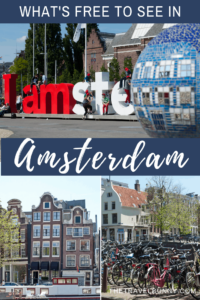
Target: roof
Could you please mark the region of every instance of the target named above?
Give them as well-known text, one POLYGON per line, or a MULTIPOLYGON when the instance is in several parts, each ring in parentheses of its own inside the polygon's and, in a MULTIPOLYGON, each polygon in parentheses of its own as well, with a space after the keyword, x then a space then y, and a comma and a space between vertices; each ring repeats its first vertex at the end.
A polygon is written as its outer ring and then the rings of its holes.
POLYGON ((113 39, 112 41, 108 46, 106 52, 101 56, 113 55, 114 53, 114 47, 119 44, 120 44, 122 39, 125 34, 126 33, 119 33, 121 34, 116 34, 113 39))
POLYGON ((111 44, 113 39, 115 36, 115 34, 113 33, 100 32, 96 32, 104 48, 104 51, 106 51, 106 50, 110 45, 111 44))
POLYGON ((139 192, 136 190, 123 187, 119 186, 113 185, 113 189, 116 191, 119 196, 122 204, 122 206, 131 207, 133 208, 134 207, 140 208, 143 204, 147 204, 147 193, 145 192, 139 192))

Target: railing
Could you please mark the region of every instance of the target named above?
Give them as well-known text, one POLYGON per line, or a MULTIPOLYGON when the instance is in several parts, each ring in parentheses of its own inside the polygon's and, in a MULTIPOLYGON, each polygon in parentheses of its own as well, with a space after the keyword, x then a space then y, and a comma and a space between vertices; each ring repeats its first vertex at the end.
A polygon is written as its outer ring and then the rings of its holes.
POLYGON ((137 222, 136 221, 135 226, 150 226, 150 223, 148 222, 137 222))

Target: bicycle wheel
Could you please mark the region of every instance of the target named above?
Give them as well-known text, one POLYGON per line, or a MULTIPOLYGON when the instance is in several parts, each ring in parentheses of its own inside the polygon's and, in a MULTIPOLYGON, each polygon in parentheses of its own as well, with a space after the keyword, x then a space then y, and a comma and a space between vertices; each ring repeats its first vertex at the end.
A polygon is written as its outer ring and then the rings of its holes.
POLYGON ((144 268, 142 268, 138 273, 138 284, 140 288, 145 288, 146 286, 146 281, 145 276, 146 272, 144 268))
POLYGON ((122 271, 122 267, 121 269, 119 265, 114 265, 113 268, 112 273, 112 277, 114 284, 118 285, 118 286, 122 284, 123 284, 122 271))
POLYGON ((132 267, 132 263, 129 264, 124 266, 123 271, 123 280, 124 284, 128 287, 132 287, 131 276, 132 267))
POLYGON ((160 277, 158 270, 156 268, 152 268, 149 272, 146 279, 146 284, 145 282, 146 286, 147 292, 149 296, 155 296, 158 289, 157 285, 156 284, 156 279, 159 279, 160 277))
POLYGON ((112 268, 108 268, 107 271, 108 269, 107 280, 110 285, 112 285, 114 284, 112 277, 112 268))
POLYGON ((132 277, 131 282, 133 286, 133 287, 137 289, 140 288, 138 281, 139 272, 138 269, 134 269, 131 275, 131 279, 132 277))
POLYGON ((197 286, 196 288, 195 277, 195 273, 193 272, 188 272, 186 275, 186 281, 187 287, 189 290, 191 295, 196 299, 200 299, 200 290, 197 286))

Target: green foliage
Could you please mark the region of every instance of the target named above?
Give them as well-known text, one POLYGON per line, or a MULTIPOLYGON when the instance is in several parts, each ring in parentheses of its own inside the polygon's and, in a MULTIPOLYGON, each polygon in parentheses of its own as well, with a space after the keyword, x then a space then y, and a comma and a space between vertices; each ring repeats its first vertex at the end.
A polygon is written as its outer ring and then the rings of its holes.
POLYGON ((69 71, 70 70, 65 69, 59 77, 58 76, 57 83, 72 83, 72 77, 69 71))
POLYGON ((17 220, 17 216, 15 216, 11 210, 7 211, 1 207, 0 212, 0 250, 1 248, 0 255, 0 267, 2 267, 3 263, 4 263, 10 259, 11 250, 13 255, 15 252, 16 254, 14 258, 12 254, 13 260, 18 258, 19 256, 20 236, 19 231, 19 227, 18 222, 14 222, 13 218, 15 218, 15 220, 17 220))
MULTIPOLYGON (((127 57, 124 59, 124 69, 127 67, 132 73, 133 71, 132 59, 127 57)), ((121 78, 125 77, 126 75, 124 70, 121 74, 121 78)))
POLYGON ((27 78, 28 62, 24 59, 21 57, 17 58, 15 58, 14 63, 10 68, 10 73, 17 74, 18 74, 18 77, 16 81, 16 89, 17 93, 20 93, 21 91, 21 73, 22 75, 22 85, 24 88, 27 84, 27 78))
POLYGON ((109 70, 110 76, 110 81, 114 81, 114 78, 116 78, 119 82, 120 78, 119 72, 120 68, 119 63, 117 59, 115 58, 114 57, 111 61, 109 70))
MULTIPOLYGON (((64 53, 65 67, 69 69, 72 76, 73 76, 74 70, 76 70, 80 73, 82 72, 83 66, 83 55, 85 47, 85 29, 82 29, 81 32, 79 41, 76 44, 73 40, 73 38, 77 25, 77 23, 73 24, 69 23, 66 27, 66 32, 65 36, 63 40, 64 49, 64 53)), ((90 34, 93 27, 98 33, 99 31, 98 24, 92 23, 91 24, 87 24, 87 36, 88 38, 90 34)))
POLYGON ((80 74, 75 68, 73 75, 73 78, 72 83, 75 85, 78 81, 79 83, 80 74))
POLYGON ((85 77, 84 74, 84 70, 82 70, 82 72, 80 74, 79 78, 79 82, 83 82, 85 77))
POLYGON ((100 70, 102 72, 107 72, 109 71, 105 68, 104 64, 103 64, 100 70))
MULTIPOLYGON (((63 60, 63 43, 60 24, 46 24, 46 38, 47 36, 46 42, 47 48, 48 70, 48 82, 54 82, 55 70, 55 60, 57 60, 57 66, 59 67, 63 60)), ((35 68, 34 73, 36 73, 36 69, 38 69, 38 73, 44 72, 44 54, 40 54, 45 52, 44 46, 45 26, 44 24, 35 24, 35 68)), ((25 56, 28 63, 28 79, 29 84, 33 75, 33 24, 30 24, 30 28, 28 31, 28 37, 25 43, 25 56)))

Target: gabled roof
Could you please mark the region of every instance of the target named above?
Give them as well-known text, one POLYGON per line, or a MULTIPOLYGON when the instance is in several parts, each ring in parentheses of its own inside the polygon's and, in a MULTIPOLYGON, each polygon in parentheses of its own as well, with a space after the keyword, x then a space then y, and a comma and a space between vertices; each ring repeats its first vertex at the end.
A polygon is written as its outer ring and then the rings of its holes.
POLYGON ((136 190, 113 185, 113 188, 120 198, 123 207, 124 206, 129 207, 134 208, 132 207, 141 208, 142 204, 147 204, 147 193, 145 192, 139 192, 136 190))

